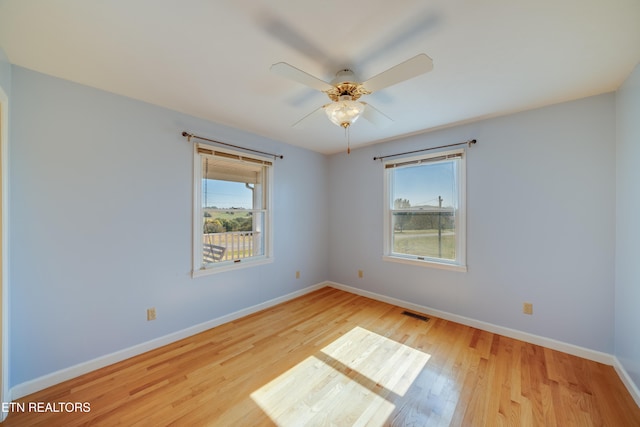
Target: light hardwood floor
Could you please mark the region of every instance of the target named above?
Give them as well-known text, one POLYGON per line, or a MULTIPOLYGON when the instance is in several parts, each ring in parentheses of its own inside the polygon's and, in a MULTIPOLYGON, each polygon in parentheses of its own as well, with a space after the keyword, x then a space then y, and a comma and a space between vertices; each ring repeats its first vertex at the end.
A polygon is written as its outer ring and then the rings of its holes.
POLYGON ((311 425, 428 426, 640 426, 640 411, 612 367, 433 317, 427 322, 401 314, 404 309, 328 287, 310 294, 30 395, 19 401, 28 411, 10 413, 4 426, 144 425, 297 426, 311 425), (90 412, 28 413, 33 402, 89 402, 90 412))

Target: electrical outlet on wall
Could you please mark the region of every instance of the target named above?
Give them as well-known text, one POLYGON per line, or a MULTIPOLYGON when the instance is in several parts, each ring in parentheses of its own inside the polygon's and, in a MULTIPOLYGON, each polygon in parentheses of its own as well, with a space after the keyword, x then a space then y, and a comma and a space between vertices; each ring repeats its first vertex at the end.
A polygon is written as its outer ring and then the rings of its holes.
POLYGON ((155 320, 156 318, 156 309, 154 308, 151 308, 147 309, 147 319, 148 321, 155 320))
POLYGON ((529 302, 524 302, 523 305, 523 313, 525 314, 532 315, 533 313, 533 304, 529 302))

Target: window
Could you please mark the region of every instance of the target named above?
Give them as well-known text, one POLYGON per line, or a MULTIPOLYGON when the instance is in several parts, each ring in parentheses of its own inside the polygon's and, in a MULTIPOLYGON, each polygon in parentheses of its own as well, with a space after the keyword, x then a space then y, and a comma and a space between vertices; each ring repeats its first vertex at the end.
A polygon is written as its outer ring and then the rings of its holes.
POLYGON ((194 276, 235 268, 258 262, 270 261, 270 190, 272 171, 272 161, 239 153, 219 150, 199 143, 196 147, 194 174, 195 179, 194 240, 194 276))
POLYGON ((465 258, 465 176, 464 149, 393 161, 385 162, 386 183, 384 257, 387 260, 466 271, 465 258))

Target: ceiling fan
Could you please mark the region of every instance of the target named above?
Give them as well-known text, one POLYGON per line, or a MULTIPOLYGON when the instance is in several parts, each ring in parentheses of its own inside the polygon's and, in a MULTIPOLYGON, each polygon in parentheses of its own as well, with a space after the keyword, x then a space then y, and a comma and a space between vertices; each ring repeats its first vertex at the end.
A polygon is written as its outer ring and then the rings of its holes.
POLYGON ((383 126, 391 122, 390 118, 369 104, 359 101, 361 97, 402 82, 433 70, 433 60, 425 54, 419 54, 360 83, 351 69, 343 69, 337 72, 335 78, 330 82, 326 82, 287 63, 281 62, 272 65, 270 69, 273 73, 318 90, 324 93, 330 98, 331 102, 322 106, 313 112, 304 117, 293 125, 294 126, 323 109, 330 121, 338 126, 342 127, 346 130, 361 116, 376 125, 383 126))

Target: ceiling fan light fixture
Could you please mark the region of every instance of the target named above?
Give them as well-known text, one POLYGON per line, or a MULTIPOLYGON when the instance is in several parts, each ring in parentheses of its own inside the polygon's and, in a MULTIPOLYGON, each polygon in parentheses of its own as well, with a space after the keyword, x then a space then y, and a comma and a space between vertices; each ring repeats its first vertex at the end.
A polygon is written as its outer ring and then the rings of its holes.
POLYGON ((331 122, 338 126, 345 128, 349 126, 357 120, 363 113, 365 106, 363 103, 357 101, 353 101, 349 95, 340 96, 340 100, 334 102, 326 105, 324 109, 327 116, 331 122))

